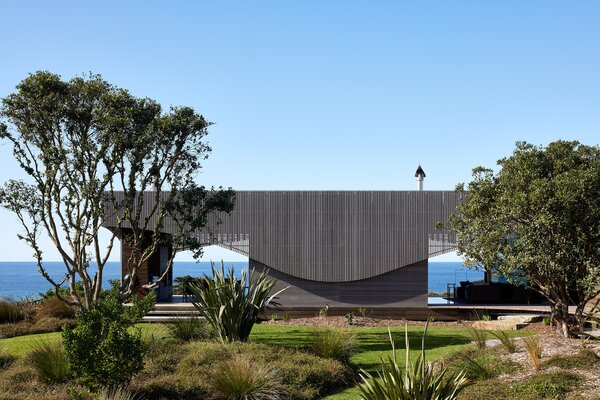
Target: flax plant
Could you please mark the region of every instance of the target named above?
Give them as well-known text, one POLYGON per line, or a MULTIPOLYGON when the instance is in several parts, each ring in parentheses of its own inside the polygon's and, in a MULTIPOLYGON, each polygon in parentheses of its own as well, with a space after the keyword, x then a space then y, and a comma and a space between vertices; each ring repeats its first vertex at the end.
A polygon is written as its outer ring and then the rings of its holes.
POLYGON ((278 305, 275 301, 277 295, 287 288, 282 289, 274 294, 270 294, 277 282, 275 279, 270 279, 266 271, 264 271, 254 279, 252 272, 249 280, 248 271, 243 268, 240 281, 236 280, 232 267, 226 272, 222 262, 220 270, 211 265, 213 278, 206 277, 202 278, 199 284, 192 284, 190 288, 196 299, 193 304, 211 326, 221 342, 242 341, 247 341, 253 326, 261 313, 269 306, 274 306, 278 305))
POLYGON ((405 326, 406 357, 404 369, 398 364, 394 342, 391 335, 391 331, 388 330, 393 356, 388 358, 387 362, 382 360, 382 367, 375 377, 361 369, 360 376, 362 381, 358 386, 362 400, 414 399, 427 400, 454 400, 463 389, 467 386, 468 382, 464 370, 455 375, 451 374, 447 376, 449 371, 444 367, 438 370, 430 363, 426 363, 425 350, 425 339, 429 322, 427 322, 422 338, 421 353, 414 364, 410 363, 408 330, 405 326))

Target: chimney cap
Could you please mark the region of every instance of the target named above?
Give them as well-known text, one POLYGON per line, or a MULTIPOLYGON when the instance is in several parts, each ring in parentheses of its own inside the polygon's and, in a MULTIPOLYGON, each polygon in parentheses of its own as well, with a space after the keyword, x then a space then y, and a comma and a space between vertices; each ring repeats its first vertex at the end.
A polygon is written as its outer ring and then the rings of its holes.
POLYGON ((421 177, 426 177, 426 175, 424 171, 421 166, 420 164, 416 170, 415 177, 423 176, 421 177))

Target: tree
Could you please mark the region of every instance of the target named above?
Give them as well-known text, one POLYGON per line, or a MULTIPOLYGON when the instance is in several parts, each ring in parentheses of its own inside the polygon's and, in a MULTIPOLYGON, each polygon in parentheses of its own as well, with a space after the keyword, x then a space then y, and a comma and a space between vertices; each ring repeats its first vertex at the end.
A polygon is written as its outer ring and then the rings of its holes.
POLYGON ((544 148, 518 141, 512 156, 497 161, 500 169, 497 173, 485 168, 475 168, 465 201, 451 218, 451 226, 457 234, 458 253, 464 256, 470 265, 482 265, 489 270, 502 274, 516 283, 526 281, 529 286, 547 298, 551 306, 553 325, 567 336, 582 328, 584 311, 588 302, 600 293, 600 182, 600 147, 587 146, 575 141, 555 141, 544 148), (577 307, 574 316, 569 316, 568 305, 573 304, 577 307))
MULTIPOLYGON (((4 98, 0 110, 0 137, 12 144, 14 157, 31 181, 7 181, 0 191, 0 204, 15 214, 24 231, 17 236, 33 249, 40 273, 51 283, 59 297, 70 304, 87 309, 100 297, 103 271, 117 236, 131 248, 131 257, 126 261, 130 279, 122 284, 120 292, 123 301, 138 290, 137 272, 161 244, 168 243, 175 249, 186 248, 201 254, 200 244, 195 238, 194 231, 206 225, 209 215, 217 211, 228 212, 233 208, 234 192, 230 189, 208 189, 195 183, 194 179, 211 150, 203 140, 211 124, 189 107, 172 107, 165 113, 157 102, 147 98, 137 98, 124 89, 111 85, 96 74, 63 81, 60 76, 47 72, 38 72, 30 75, 17 86, 17 91, 4 98), (61 256, 66 273, 61 280, 50 277, 43 264, 43 255, 39 240, 40 233, 46 233, 61 256), (114 226, 106 248, 101 248, 98 231, 109 218, 114 226), (161 229, 167 220, 179 226, 179 231, 171 235, 161 235, 161 229), (70 286, 70 298, 64 298, 59 289, 64 282, 70 286), (95 262, 97 269, 92 275, 90 262, 95 262), (78 279, 83 290, 75 290, 78 279)), ((140 283, 147 288, 156 286, 158 280, 140 283)), ((167 263, 169 269, 175 254, 175 250, 167 263)))

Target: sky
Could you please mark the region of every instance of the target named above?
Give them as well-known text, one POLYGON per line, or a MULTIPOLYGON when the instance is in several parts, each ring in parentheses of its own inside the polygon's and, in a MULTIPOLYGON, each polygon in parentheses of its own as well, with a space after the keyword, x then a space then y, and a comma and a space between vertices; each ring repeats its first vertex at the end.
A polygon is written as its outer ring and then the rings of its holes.
MULTIPOLYGON (((197 179, 201 184, 255 190, 297 189, 414 190, 414 169, 421 163, 426 173, 425 190, 453 189, 458 182, 467 182, 475 165, 494 167, 497 160, 511 153, 518 139, 541 145, 560 139, 577 140, 593 146, 600 143, 600 1, 413 1, 257 1, 253 2, 165 1, 40 2, 4 0, 0 17, 0 98, 10 94, 27 74, 44 69, 61 75, 65 80, 88 72, 100 73, 110 83, 128 89, 136 96, 154 98, 167 109, 172 105, 192 106, 213 123, 207 139, 214 150, 197 179)), ((32 260, 31 251, 15 237, 19 227, 11 213, 0 210, 0 261, 32 260)), ((23 177, 6 142, 0 145, 0 182, 23 177)), ((208 249, 205 259, 237 261, 241 257, 218 249, 208 249)), ((49 243, 44 244, 46 260, 60 259, 49 243)), ((435 260, 459 260, 455 253, 435 260)))

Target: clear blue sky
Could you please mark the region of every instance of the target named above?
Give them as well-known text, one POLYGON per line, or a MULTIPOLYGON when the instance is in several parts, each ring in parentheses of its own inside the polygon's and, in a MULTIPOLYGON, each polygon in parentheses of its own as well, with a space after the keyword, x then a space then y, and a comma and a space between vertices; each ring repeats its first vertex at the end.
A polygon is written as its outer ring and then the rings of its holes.
MULTIPOLYGON (((13 92, 14 86, 30 72, 48 70, 67 78, 89 71, 102 74, 111 83, 130 89, 134 94, 153 98, 165 105, 191 105, 215 123, 208 138, 214 151, 198 181, 208 185, 222 185, 242 189, 414 189, 414 171, 420 162, 427 173, 425 189, 452 189, 457 182, 467 181, 474 165, 494 166, 497 159, 510 153, 517 139, 542 144, 558 139, 576 139, 588 144, 600 143, 600 1, 516 1, 479 1, 391 2, 348 1, 162 2, 152 1, 52 2, 4 1, 1 9, 0 38, 0 97, 13 92)), ((29 260, 31 252, 15 238, 17 226, 12 215, 0 210, 0 260, 29 260)), ((0 181, 21 176, 6 145, 0 145, 0 181)), ((49 245, 46 259, 59 259, 49 245)), ((218 250, 208 258, 222 258, 218 250)))

